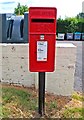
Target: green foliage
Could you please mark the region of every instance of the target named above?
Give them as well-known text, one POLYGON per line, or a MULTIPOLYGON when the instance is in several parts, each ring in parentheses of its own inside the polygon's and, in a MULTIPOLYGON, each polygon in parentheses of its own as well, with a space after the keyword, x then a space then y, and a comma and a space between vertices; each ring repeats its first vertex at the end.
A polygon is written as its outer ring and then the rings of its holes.
POLYGON ((16 8, 15 7, 14 13, 17 15, 23 15, 25 11, 26 13, 28 10, 28 6, 26 5, 20 5, 20 4, 19 2, 16 8))
POLYGON ((2 113, 0 114, 2 118, 7 118, 10 114, 10 110, 7 108, 3 106, 2 109, 2 113))
POLYGON ((2 105, 0 105, 0 120, 2 117, 2 105))
POLYGON ((50 103, 49 109, 51 110, 57 108, 57 104, 56 101, 54 101, 50 103))
POLYGON ((84 96, 80 95, 75 92, 72 96, 73 99, 79 100, 83 102, 84 102, 84 96))
POLYGON ((77 30, 77 26, 78 20, 75 18, 66 18, 65 20, 69 23, 67 27, 66 25, 66 31, 69 32, 73 32, 73 33, 77 30))
POLYGON ((62 117, 65 118, 74 118, 77 113, 78 117, 79 115, 81 119, 84 119, 84 108, 67 108, 64 112, 62 117))
POLYGON ((23 108, 33 110, 37 109, 36 104, 37 100, 35 99, 31 99, 32 94, 26 91, 22 90, 18 89, 20 90, 13 88, 5 88, 5 86, 2 90, 3 95, 2 93, 3 106, 4 105, 8 104, 6 103, 11 103, 13 101, 15 104, 16 102, 19 107, 20 105, 22 109, 23 108))
POLYGON ((75 17, 80 18, 84 18, 84 13, 82 12, 76 15, 78 16, 75 17))
POLYGON ((63 33, 72 32, 70 33, 78 32, 82 32, 80 33, 84 32, 84 16, 83 18, 84 14, 80 13, 78 14, 83 17, 79 17, 77 16, 72 18, 68 17, 67 17, 64 19, 58 18, 57 23, 57 33, 63 33))
MULTIPOLYGON (((0 118, 24 118, 22 119, 26 118, 30 118, 33 117, 34 114, 37 118, 37 116, 35 115, 35 111, 37 111, 37 100, 36 93, 37 92, 33 93, 34 92, 28 89, 24 89, 17 87, 12 87, 4 86, 6 87, 2 87, 2 105, 0 107, 0 118)), ((59 108, 58 106, 62 103, 60 101, 59 105, 56 99, 52 99, 54 100, 51 100, 45 103, 46 104, 46 108, 48 108, 49 116, 47 117, 51 118, 50 117, 54 118, 53 115, 55 115, 59 113, 59 119, 60 117, 65 120, 67 118, 71 120, 75 119, 77 116, 78 120, 84 120, 84 107, 82 106, 75 107, 74 105, 70 103, 70 104, 65 107, 59 111, 60 106, 59 108)), ((78 102, 76 104, 80 103, 81 101, 81 104, 84 100, 84 94, 82 97, 82 95, 75 92, 72 96, 72 98, 77 100, 78 102)), ((60 97, 60 99, 59 102, 61 99, 60 97)))

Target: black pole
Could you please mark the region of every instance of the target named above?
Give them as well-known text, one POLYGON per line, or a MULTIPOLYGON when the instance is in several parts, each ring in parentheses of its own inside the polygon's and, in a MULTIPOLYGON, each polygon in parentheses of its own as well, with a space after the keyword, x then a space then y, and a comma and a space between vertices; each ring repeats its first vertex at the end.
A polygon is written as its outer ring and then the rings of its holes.
POLYGON ((38 111, 41 116, 43 116, 45 113, 45 72, 39 72, 39 89, 38 102, 38 111))

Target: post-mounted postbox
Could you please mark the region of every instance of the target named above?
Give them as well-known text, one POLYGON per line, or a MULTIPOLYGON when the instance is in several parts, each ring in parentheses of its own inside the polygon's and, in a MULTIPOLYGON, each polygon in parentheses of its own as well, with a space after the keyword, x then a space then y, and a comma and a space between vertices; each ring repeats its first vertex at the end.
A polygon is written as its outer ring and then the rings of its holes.
POLYGON ((29 70, 32 72, 52 72, 54 71, 55 57, 55 50, 56 34, 56 18, 57 12, 56 8, 46 7, 30 7, 29 10, 29 70))

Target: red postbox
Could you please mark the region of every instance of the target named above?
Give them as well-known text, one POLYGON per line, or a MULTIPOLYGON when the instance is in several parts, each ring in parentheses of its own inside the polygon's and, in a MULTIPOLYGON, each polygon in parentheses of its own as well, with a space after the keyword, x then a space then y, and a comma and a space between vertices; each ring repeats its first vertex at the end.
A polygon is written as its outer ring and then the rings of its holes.
POLYGON ((30 7, 29 10, 29 70, 32 72, 52 72, 54 71, 55 57, 55 50, 56 34, 56 22, 57 10, 56 8, 46 7, 30 7))

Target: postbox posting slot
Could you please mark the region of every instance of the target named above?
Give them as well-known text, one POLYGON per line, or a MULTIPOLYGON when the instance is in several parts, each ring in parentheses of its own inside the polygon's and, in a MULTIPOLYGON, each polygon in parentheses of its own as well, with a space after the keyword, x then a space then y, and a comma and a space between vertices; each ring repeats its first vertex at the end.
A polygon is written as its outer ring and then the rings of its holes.
POLYGON ((34 22, 39 23, 39 22, 44 23, 54 23, 54 19, 31 19, 33 23, 34 22))

